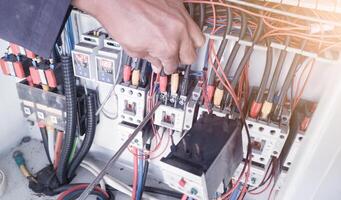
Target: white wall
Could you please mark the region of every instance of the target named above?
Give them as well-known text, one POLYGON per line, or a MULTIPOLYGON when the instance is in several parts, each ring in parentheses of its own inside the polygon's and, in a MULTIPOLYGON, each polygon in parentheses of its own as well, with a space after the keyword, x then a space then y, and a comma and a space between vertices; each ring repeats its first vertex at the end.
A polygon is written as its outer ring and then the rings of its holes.
POLYGON ((339 182, 341 179, 341 174, 340 170, 341 166, 341 136, 340 132, 341 112, 341 108, 340 104, 341 100, 341 81, 340 77, 341 71, 340 65, 331 71, 329 80, 325 80, 327 83, 317 110, 307 131, 307 136, 304 140, 296 160, 289 172, 286 183, 278 195, 280 199, 286 200, 288 199, 292 200, 311 199, 321 200, 320 199, 336 200, 340 199, 341 193, 341 186, 339 182))
MULTIPOLYGON (((29 130, 27 124, 24 119, 22 113, 20 109, 20 102, 17 95, 16 84, 16 78, 8 76, 4 76, 1 72, 0 75, 0 93, 1 91, 0 100, 0 139, 1 143, 0 148, 0 154, 4 153, 14 146, 20 141, 23 136, 28 135, 29 130)), ((8 44, 0 40, 0 55, 3 55, 4 50, 6 49, 8 44)))

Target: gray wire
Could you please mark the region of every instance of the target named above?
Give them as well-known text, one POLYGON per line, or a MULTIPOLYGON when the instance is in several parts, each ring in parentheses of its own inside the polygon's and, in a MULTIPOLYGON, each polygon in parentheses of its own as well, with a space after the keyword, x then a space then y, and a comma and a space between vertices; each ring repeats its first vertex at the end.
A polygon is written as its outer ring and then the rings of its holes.
MULTIPOLYGON (((114 83, 104 100, 101 104, 97 111, 96 112, 96 116, 98 116, 101 111, 104 110, 104 107, 110 98, 113 96, 115 97, 115 101, 116 100, 118 99, 117 95, 114 90, 116 85, 118 82, 119 77, 122 67, 123 54, 123 50, 121 50, 119 64, 119 69, 117 71, 115 78, 114 83)), ((114 117, 110 117, 110 119, 116 119, 118 115, 117 112, 114 117)), ((116 102, 116 111, 118 110, 118 106, 116 102)), ((107 112, 106 110, 105 112, 107 112)))

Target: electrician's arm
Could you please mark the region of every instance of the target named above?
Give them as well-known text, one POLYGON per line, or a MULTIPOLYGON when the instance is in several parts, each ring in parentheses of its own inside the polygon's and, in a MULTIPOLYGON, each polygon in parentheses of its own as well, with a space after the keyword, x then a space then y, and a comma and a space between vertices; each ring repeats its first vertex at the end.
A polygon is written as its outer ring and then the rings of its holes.
POLYGON ((198 27, 191 18, 185 9, 182 0, 73 0, 72 4, 82 10, 89 13, 99 20, 113 38, 121 44, 131 57, 135 57, 144 58, 148 60, 157 68, 156 71, 160 71, 163 65, 166 73, 173 73, 179 63, 186 64, 191 64, 195 61, 196 55, 195 48, 200 47, 204 42, 204 38, 198 27))
POLYGON ((44 57, 49 57, 52 48, 60 31, 70 4, 70 0, 0 0, 0 38, 17 44, 26 48, 44 57))

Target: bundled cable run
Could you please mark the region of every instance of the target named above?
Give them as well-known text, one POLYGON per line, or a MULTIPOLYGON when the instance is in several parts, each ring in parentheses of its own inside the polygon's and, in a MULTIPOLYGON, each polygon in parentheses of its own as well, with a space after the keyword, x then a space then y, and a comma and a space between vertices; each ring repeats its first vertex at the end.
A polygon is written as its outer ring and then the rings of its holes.
POLYGON ((92 145, 95 136, 96 130, 96 126, 97 124, 95 112, 96 112, 96 104, 95 95, 91 93, 90 93, 86 96, 87 120, 87 128, 86 133, 84 139, 80 148, 77 152, 75 156, 70 165, 68 172, 68 179, 71 180, 75 174, 75 172, 79 166, 82 161, 85 157, 89 151, 92 145))
POLYGON ((66 99, 66 106, 67 118, 65 131, 65 135, 60 158, 59 165, 56 172, 58 180, 59 180, 60 184, 65 184, 68 180, 67 181, 68 165, 68 160, 71 154, 73 144, 75 139, 76 123, 77 116, 76 105, 76 94, 75 79, 73 75, 73 69, 71 60, 71 56, 62 56, 61 59, 63 71, 64 83, 64 91, 66 99))

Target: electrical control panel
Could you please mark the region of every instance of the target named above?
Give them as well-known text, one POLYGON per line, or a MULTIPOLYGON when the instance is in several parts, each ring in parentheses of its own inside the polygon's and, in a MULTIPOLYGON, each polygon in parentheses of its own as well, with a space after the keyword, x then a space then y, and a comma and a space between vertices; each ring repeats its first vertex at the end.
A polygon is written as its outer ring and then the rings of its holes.
MULTIPOLYGON (((84 29, 84 16, 93 19, 81 12, 68 20, 75 22, 73 34, 80 34, 74 49, 67 40, 70 36, 70 32, 61 37, 62 44, 57 44, 55 51, 56 57, 45 59, 17 45, 10 44, 5 54, 0 60, 0 69, 4 75, 16 77, 21 80, 17 83, 17 91, 20 101, 20 107, 25 118, 54 128, 59 131, 65 131, 67 104, 61 69, 57 63, 65 53, 72 56, 73 77, 76 83, 77 103, 77 128, 76 135, 81 135, 80 145, 74 145, 76 150, 82 147, 88 134, 83 134, 91 129, 86 98, 92 95, 96 96, 96 106, 92 109, 99 127, 93 139, 95 158, 98 152, 107 156, 112 156, 112 151, 117 152, 156 104, 160 106, 154 112, 147 129, 141 129, 117 162, 130 167, 121 168, 130 180, 117 180, 118 189, 129 195, 133 193, 130 169, 134 169, 134 175, 142 176, 143 167, 149 162, 148 180, 152 180, 184 198, 203 200, 210 199, 248 199, 248 191, 255 189, 261 191, 265 184, 273 183, 274 187, 265 188, 271 198, 273 190, 280 190, 287 182, 286 178, 293 165, 305 139, 310 131, 308 127, 317 104, 311 100, 320 99, 322 91, 327 90, 323 84, 316 84, 329 77, 332 67, 322 69, 320 65, 334 66, 340 56, 339 44, 341 40, 339 36, 341 24, 332 20, 335 16, 319 12, 333 7, 333 12, 338 12, 339 2, 305 1, 234 1, 226 0, 231 3, 214 1, 204 4, 184 2, 186 7, 199 25, 206 38, 204 46, 196 49, 197 59, 192 65, 179 65, 173 74, 166 74, 164 69, 157 73, 152 71, 151 63, 143 58, 134 58, 128 55, 120 44, 103 32, 97 23, 88 23, 84 29), (107 96, 106 100, 100 102, 101 106, 97 107, 97 96, 107 96), (314 7, 316 10, 301 10, 303 7, 314 7), (98 122, 98 116, 106 118, 98 122), (204 13, 203 18, 198 18, 204 13)), ((51 152, 56 142, 51 140, 51 152)), ((145 195, 151 194, 146 190, 145 195)))

